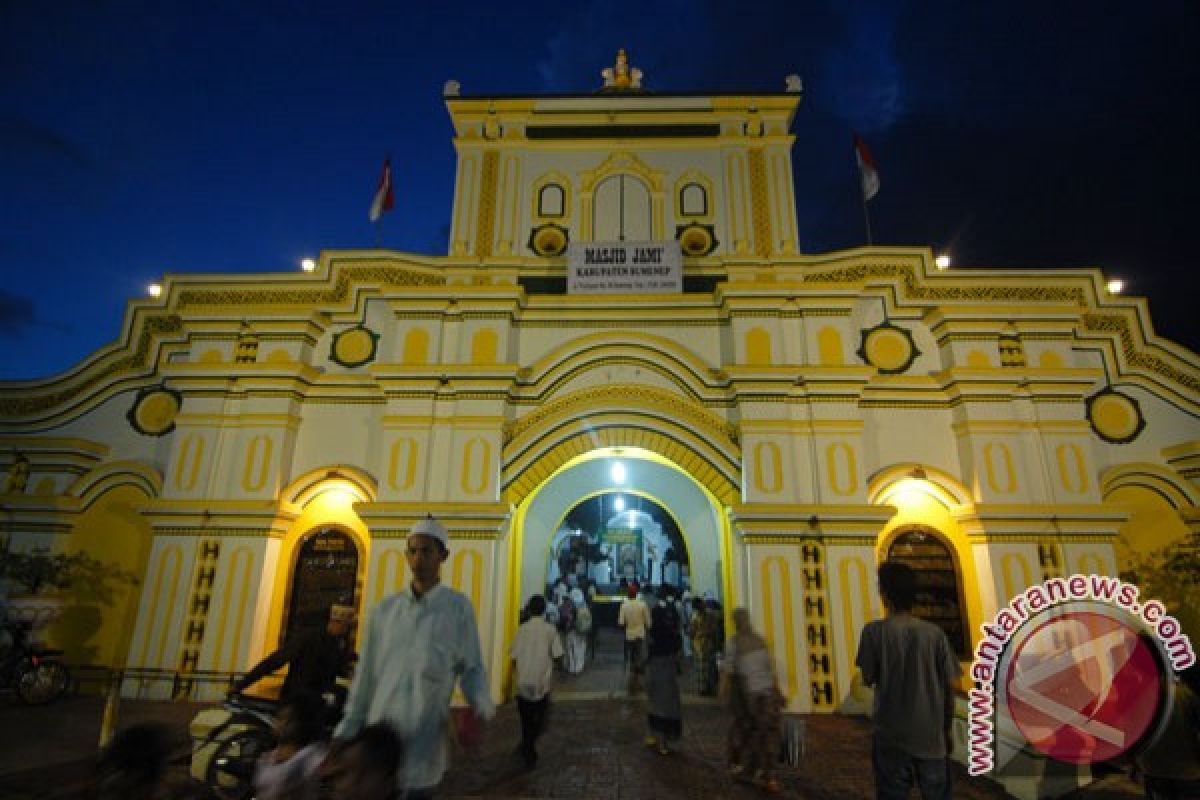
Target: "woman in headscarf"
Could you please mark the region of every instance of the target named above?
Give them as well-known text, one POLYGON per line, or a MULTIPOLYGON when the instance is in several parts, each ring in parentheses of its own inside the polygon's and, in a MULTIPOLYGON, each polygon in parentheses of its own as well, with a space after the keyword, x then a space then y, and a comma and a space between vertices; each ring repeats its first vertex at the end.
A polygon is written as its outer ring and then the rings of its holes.
POLYGON ((649 657, 647 670, 646 689, 648 704, 648 732, 646 744, 664 755, 670 753, 670 744, 680 738, 682 730, 680 690, 678 680, 680 654, 682 649, 681 622, 670 596, 663 593, 651 611, 651 625, 649 631, 649 657))
POLYGON ((772 770, 780 745, 783 698, 778 688, 772 659, 763 638, 753 629, 749 614, 743 607, 733 611, 734 635, 726 647, 721 670, 720 697, 731 707, 734 719, 729 731, 728 752, 731 774, 736 777, 747 777, 770 793, 779 793, 781 787, 772 770))

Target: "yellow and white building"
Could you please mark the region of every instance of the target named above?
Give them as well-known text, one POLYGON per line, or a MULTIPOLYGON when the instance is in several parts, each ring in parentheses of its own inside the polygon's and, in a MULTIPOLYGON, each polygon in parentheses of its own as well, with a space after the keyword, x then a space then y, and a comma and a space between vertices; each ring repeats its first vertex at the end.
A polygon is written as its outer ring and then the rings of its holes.
POLYGON ((798 240, 790 153, 800 88, 754 95, 655 94, 639 91, 636 72, 619 62, 602 91, 569 96, 469 97, 451 81, 444 90, 458 159, 448 254, 439 256, 376 250, 323 251, 313 273, 168 275, 160 297, 130 302, 119 341, 51 380, 0 383, 0 471, 28 459, 28 479, 10 480, 0 498, 4 534, 13 546, 85 550, 141 574, 141 584, 104 599, 76 586, 52 632, 75 662, 163 671, 125 685, 126 693, 215 695, 225 687, 193 678, 243 670, 276 646, 309 597, 342 590, 364 611, 407 581, 402 539, 415 520, 432 511, 451 529, 452 547, 443 577, 474 600, 497 698, 504 694, 508 649, 522 601, 544 588, 551 549, 570 510, 590 498, 622 492, 655 504, 683 534, 692 590, 749 610, 772 644, 784 690, 794 710, 830 710, 862 703, 852 662, 861 626, 882 613, 873 577, 876 562, 896 552, 929 566, 926 611, 956 635, 965 660, 979 629, 1013 593, 1052 574, 1119 571, 1131 556, 1200 530, 1200 356, 1155 335, 1143 300, 1109 294, 1098 270, 937 269, 928 249, 879 246, 808 255, 798 240), (681 285, 670 291, 567 292, 570 254, 607 242, 680 249, 681 285))

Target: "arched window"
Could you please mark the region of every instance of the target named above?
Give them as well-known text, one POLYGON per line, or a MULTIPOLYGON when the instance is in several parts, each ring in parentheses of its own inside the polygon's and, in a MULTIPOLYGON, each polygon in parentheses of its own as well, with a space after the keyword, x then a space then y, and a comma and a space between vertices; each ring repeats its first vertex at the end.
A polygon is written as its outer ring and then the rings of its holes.
POLYGON ((652 237, 651 203, 649 191, 644 183, 633 175, 619 174, 605 179, 597 186, 594 194, 593 219, 593 240, 598 241, 649 241, 652 237))
POLYGON ((960 660, 967 658, 967 630, 958 572, 952 551, 931 529, 918 527, 903 531, 895 538, 888 549, 887 558, 907 564, 915 570, 917 578, 917 593, 912 614, 936 625, 944 631, 960 660))
POLYGON ((682 216, 704 216, 708 213, 707 208, 707 197, 704 187, 697 183, 688 183, 680 189, 680 208, 682 216))
POLYGON ((327 621, 330 606, 337 603, 355 606, 359 551, 351 535, 337 529, 328 528, 319 530, 301 543, 293 569, 287 615, 284 628, 284 641, 301 632, 323 627, 327 621))
POLYGON ((542 217, 562 217, 565 213, 565 193, 562 187, 556 184, 548 184, 540 188, 538 195, 538 215, 542 217))

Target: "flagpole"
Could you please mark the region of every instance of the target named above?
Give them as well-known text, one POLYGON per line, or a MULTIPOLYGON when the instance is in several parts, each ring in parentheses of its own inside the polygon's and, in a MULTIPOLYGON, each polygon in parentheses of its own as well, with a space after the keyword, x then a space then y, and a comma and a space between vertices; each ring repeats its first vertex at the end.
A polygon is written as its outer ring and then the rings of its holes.
POLYGON ((864 196, 862 203, 866 234, 867 244, 869 246, 873 245, 871 227, 868 208, 868 201, 864 196))

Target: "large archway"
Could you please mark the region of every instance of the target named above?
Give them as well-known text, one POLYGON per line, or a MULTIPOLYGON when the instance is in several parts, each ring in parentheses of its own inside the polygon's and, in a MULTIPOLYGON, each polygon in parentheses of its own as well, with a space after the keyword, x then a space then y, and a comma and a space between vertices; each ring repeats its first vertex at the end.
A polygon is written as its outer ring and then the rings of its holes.
MULTIPOLYGON (((571 509, 594 496, 637 496, 663 510, 678 529, 685 544, 688 564, 687 588, 696 595, 708 594, 720 601, 732 596, 728 518, 715 496, 677 464, 653 452, 638 448, 604 447, 581 455, 564 464, 532 491, 518 507, 514 519, 513 555, 515 580, 510 583, 508 632, 510 637, 522 605, 529 596, 546 590, 549 559, 571 509)), ((683 577, 661 567, 665 552, 655 551, 658 564, 644 565, 650 551, 643 540, 640 556, 642 576, 654 582, 662 582, 663 577, 683 577)))

